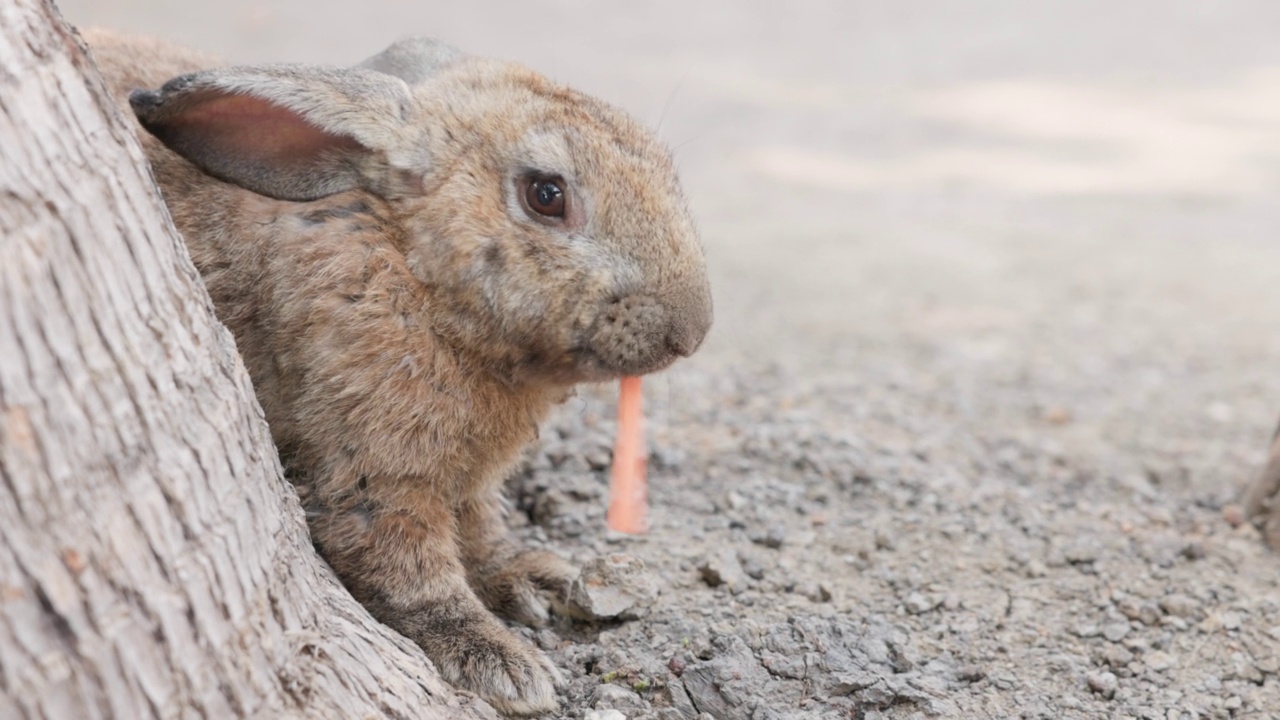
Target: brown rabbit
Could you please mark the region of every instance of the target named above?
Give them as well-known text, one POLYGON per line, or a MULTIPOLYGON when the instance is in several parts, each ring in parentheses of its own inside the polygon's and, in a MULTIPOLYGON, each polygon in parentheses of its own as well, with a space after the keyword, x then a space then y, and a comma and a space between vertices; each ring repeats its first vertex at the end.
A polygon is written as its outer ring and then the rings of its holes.
POLYGON ((1244 500, 1246 516, 1258 524, 1268 545, 1274 550, 1280 551, 1280 426, 1273 436, 1267 465, 1248 490, 1244 500))
POLYGON ((349 70, 297 65, 219 68, 211 59, 153 41, 93 31, 86 36, 109 83, 132 106, 158 184, 224 323, 233 331, 286 468, 308 514, 314 542, 354 595, 379 619, 420 644, 444 676, 510 713, 540 713, 556 708, 556 670, 542 653, 516 638, 491 612, 534 625, 547 619, 540 590, 561 591, 572 577, 571 567, 551 553, 522 551, 508 540, 500 511, 500 482, 551 406, 567 397, 574 384, 656 371, 699 348, 712 320, 711 302, 702 251, 667 151, 650 133, 619 111, 514 64, 469 57, 429 40, 407 40, 349 70))

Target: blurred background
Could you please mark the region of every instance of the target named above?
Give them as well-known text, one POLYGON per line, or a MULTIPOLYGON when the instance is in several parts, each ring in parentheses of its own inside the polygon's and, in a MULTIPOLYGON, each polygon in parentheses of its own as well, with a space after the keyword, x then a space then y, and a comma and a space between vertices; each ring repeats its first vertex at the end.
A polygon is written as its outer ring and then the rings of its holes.
MULTIPOLYGON (((618 104, 652 126, 673 147, 708 249, 716 290, 717 324, 708 346, 689 367, 787 373, 835 394, 868 382, 897 384, 940 417, 970 425, 997 423, 1055 434, 1056 442, 1176 451, 1192 442, 1201 462, 1256 446, 1257 456, 1231 458, 1235 467, 1260 460, 1280 402, 1280 2, 1253 1, 949 0, 655 1, 637 3, 362 0, 226 0, 204 3, 152 0, 62 0, 69 22, 150 33, 219 54, 234 62, 301 61, 352 64, 407 34, 432 34, 473 53, 511 58, 618 104)), ((1201 489, 1224 500, 1239 488, 1229 484, 1201 489)))

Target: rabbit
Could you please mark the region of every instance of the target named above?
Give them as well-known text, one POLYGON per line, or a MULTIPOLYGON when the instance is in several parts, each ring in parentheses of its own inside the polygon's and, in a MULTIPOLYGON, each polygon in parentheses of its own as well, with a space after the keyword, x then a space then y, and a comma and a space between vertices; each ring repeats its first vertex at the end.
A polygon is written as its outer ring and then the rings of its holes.
POLYGON ((698 350, 713 320, 704 252, 667 148, 635 120, 606 104, 513 63, 470 56, 432 39, 408 38, 352 68, 281 65, 224 67, 211 58, 154 40, 90 30, 85 37, 111 89, 133 117, 159 188, 224 323, 232 331, 318 550, 353 594, 377 619, 419 644, 447 680, 477 694, 507 714, 539 714, 557 708, 558 671, 542 652, 519 639, 497 616, 537 626, 549 619, 543 593, 564 593, 575 569, 551 552, 524 550, 507 537, 501 484, 551 408, 569 397, 575 385, 658 371, 698 350))
POLYGON ((1268 462, 1266 466, 1247 491, 1244 500, 1245 516, 1255 522, 1259 527, 1267 543, 1273 550, 1280 551, 1280 427, 1277 428, 1272 438, 1268 462))

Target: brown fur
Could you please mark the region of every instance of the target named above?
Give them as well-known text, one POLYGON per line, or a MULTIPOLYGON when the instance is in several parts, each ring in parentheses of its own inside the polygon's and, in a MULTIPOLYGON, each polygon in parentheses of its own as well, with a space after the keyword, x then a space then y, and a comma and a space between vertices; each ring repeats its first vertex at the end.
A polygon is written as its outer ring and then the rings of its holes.
MULTIPOLYGON (((139 131, 159 185, 222 319, 236 338, 290 478, 297 485, 318 548, 355 596, 380 619, 420 644, 445 676, 511 713, 537 713, 554 709, 556 672, 543 654, 515 638, 489 611, 534 625, 547 619, 539 591, 563 591, 572 569, 550 553, 523 552, 505 537, 499 493, 501 480, 546 413, 576 382, 653 371, 697 349, 712 316, 702 255, 667 153, 649 134, 616 110, 517 66, 469 58, 423 41, 400 46, 354 70, 281 69, 209 72, 133 98, 146 125, 206 171, 139 131), (551 228, 512 209, 511 168, 568 154, 576 202, 561 228, 551 228), (253 135, 183 135, 218 114, 199 110, 210 96, 229 108, 261 96, 269 113, 284 105, 305 119, 262 155, 236 155, 253 135), (324 157, 308 155, 311 145, 330 142, 324 157), (298 173, 293 162, 314 162, 298 173)), ((100 67, 126 109, 128 92, 159 87, 176 76, 217 67, 211 58, 149 40, 92 31, 86 34, 100 67)))

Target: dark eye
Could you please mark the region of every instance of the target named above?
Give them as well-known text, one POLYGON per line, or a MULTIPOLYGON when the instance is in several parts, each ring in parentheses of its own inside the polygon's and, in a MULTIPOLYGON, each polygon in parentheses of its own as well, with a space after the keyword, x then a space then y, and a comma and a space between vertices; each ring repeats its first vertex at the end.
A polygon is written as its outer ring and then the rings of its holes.
POLYGON ((541 177, 535 176, 524 179, 523 203, 529 211, 548 218, 563 218, 566 210, 566 189, 564 180, 559 177, 541 177))

